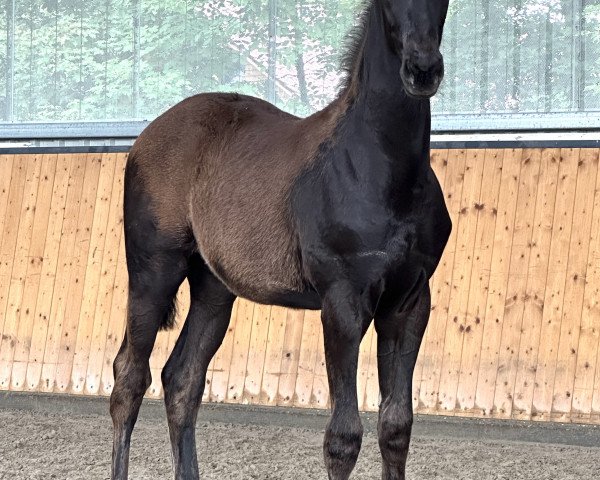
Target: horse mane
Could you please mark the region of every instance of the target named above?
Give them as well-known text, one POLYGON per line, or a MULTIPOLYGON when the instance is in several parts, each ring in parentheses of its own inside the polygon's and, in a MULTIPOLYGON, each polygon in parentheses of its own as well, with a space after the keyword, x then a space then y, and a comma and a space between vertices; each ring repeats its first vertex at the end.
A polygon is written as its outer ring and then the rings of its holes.
POLYGON ((341 93, 352 89, 354 81, 358 79, 359 69, 362 58, 365 37, 367 36, 369 20, 371 13, 375 7, 376 0, 363 0, 361 11, 357 22, 350 30, 347 34, 344 40, 344 52, 341 57, 340 67, 345 74, 341 84, 341 93))

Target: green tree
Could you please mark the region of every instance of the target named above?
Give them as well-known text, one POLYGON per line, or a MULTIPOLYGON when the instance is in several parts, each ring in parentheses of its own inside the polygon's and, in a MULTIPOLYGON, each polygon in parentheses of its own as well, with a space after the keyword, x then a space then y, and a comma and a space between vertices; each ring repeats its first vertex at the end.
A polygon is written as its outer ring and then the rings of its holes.
MULTIPOLYGON (((270 84, 279 107, 304 116, 328 104, 337 92, 342 75, 338 66, 346 33, 356 21, 362 2, 358 0, 83 0, 15 0, 13 106, 15 121, 62 121, 151 119, 187 96, 206 91, 234 91, 266 98, 270 84), (276 55, 269 48, 269 30, 275 46, 276 55)), ((493 112, 599 111, 600 105, 600 8, 596 0, 451 0, 442 49, 446 64, 446 77, 433 103, 434 113, 478 115, 493 112)), ((0 111, 6 121, 7 91, 7 16, 0 14, 0 111)))

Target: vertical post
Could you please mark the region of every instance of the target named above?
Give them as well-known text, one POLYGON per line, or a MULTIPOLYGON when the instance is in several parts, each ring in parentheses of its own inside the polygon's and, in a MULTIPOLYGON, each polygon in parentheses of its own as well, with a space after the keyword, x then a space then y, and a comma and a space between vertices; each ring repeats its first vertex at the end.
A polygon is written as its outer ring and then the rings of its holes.
POLYGON ((546 38, 545 55, 545 91, 544 95, 545 101, 545 111, 548 112, 552 110, 553 80, 553 25, 551 21, 550 13, 549 11, 546 21, 546 28, 545 34, 546 38))
POLYGON ((109 24, 110 16, 111 0, 105 0, 105 27, 104 50, 104 62, 103 95, 103 115, 104 119, 108 118, 108 77, 109 47, 109 34, 110 22, 109 24))
POLYGON ((489 46, 490 40, 489 38, 490 4, 489 0, 483 0, 482 10, 483 14, 482 22, 481 43, 481 63, 482 73, 480 81, 480 92, 479 107, 482 112, 485 111, 488 98, 489 86, 488 88, 489 74, 489 46))
POLYGON ((141 29, 140 25, 141 21, 141 0, 132 0, 133 14, 133 55, 132 88, 132 117, 135 119, 139 118, 140 114, 139 96, 140 86, 141 45, 141 29))
POLYGON ((31 0, 29 7, 29 74, 28 103, 28 119, 31 120, 35 118, 35 111, 36 99, 34 93, 34 50, 33 45, 35 16, 34 11, 34 1, 31 0))
POLYGON ((184 5, 185 5, 184 28, 183 51, 184 59, 183 72, 182 93, 185 97, 187 92, 188 60, 187 56, 188 52, 188 2, 189 1, 185 0, 184 5))
POLYGON ((571 68, 572 93, 571 106, 574 111, 580 111, 584 109, 584 59, 583 36, 582 36, 584 17, 583 12, 583 0, 572 0, 572 37, 571 68))
MULTIPOLYGON (((512 69, 512 77, 513 81, 512 90, 512 97, 515 102, 513 109, 518 112, 520 105, 520 84, 521 62, 521 51, 520 47, 521 27, 518 19, 515 19, 513 26, 513 37, 514 53, 512 69)), ((514 0, 514 6, 516 11, 518 12, 522 9, 522 4, 521 0, 514 0)))
POLYGON ((455 113, 459 110, 457 102, 457 95, 458 85, 456 72, 457 72, 457 56, 458 16, 454 11, 450 27, 451 27, 450 42, 450 51, 447 71, 448 75, 448 79, 451 83, 451 88, 449 94, 449 103, 452 111, 448 113, 455 113))
POLYGON ((6 73, 6 86, 5 121, 10 122, 14 120, 14 58, 15 44, 14 40, 15 34, 15 4, 16 0, 7 0, 7 28, 6 73))
POLYGON ((79 11, 80 18, 79 47, 79 74, 78 91, 77 95, 78 99, 78 119, 81 119, 82 112, 83 96, 83 33, 83 17, 84 19, 83 10, 83 4, 81 4, 79 11))
POLYGON ((303 35, 300 27, 304 12, 301 0, 297 0, 294 10, 294 27, 293 25, 295 44, 296 70, 299 88, 300 102, 306 107, 310 108, 310 102, 308 94, 308 89, 306 79, 303 52, 303 35))
POLYGON ((268 25, 268 72, 266 86, 266 95, 268 102, 275 103, 277 98, 276 91, 276 53, 277 31, 276 27, 277 11, 277 0, 269 0, 268 5, 269 22, 268 25))
POLYGON ((59 86, 58 81, 59 75, 58 71, 59 53, 59 31, 58 27, 59 5, 59 1, 57 0, 54 6, 54 57, 53 88, 52 101, 53 107, 55 107, 53 116, 56 120, 58 115, 60 119, 59 99, 58 90, 59 86))

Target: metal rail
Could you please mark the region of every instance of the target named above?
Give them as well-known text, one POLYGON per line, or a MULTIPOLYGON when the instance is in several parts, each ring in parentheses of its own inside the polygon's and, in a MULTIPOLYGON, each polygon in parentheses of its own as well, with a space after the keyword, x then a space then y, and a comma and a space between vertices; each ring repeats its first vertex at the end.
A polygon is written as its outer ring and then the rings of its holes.
MULTIPOLYGON (((477 133, 431 134, 431 148, 436 149, 495 148, 600 148, 600 131, 592 132, 583 132, 524 132, 502 133, 477 133)), ((127 152, 136 139, 136 135, 112 137, 78 138, 74 137, 58 138, 33 138, 5 140, 0 140, 0 154, 43 153, 65 153, 86 152, 90 153, 111 152, 127 152)))
MULTIPOLYGON (((451 133, 455 134, 470 133, 562 132, 575 131, 600 132, 600 112, 563 112, 565 113, 487 114, 480 115, 468 114, 434 115, 432 121, 432 129, 434 133, 451 133)), ((110 138, 136 138, 150 121, 104 121, 102 122, 51 122, 29 123, 0 123, 0 140, 31 139, 87 139, 110 138)))

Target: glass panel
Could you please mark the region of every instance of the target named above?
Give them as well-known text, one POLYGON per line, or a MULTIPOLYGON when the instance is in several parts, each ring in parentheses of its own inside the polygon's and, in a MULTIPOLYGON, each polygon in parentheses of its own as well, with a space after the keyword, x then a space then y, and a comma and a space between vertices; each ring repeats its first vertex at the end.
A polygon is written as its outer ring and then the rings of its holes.
MULTIPOLYGON (((317 1, 313 0, 2 0, 6 7, 0 15, 0 121, 26 122, 35 121, 150 120, 187 96, 206 91, 236 91, 272 100, 281 108, 303 116, 323 107, 335 97, 342 76, 338 65, 347 31, 357 19, 362 0, 317 1), (14 48, 13 89, 9 88, 9 55, 11 44, 14 48), (14 37, 8 38, 10 4, 15 4, 14 37), (12 118, 8 106, 12 98, 12 118)), ((487 114, 600 112, 600 6, 597 0, 452 0, 443 43, 447 74, 441 89, 433 101, 434 115, 462 114, 474 119, 487 114)))

